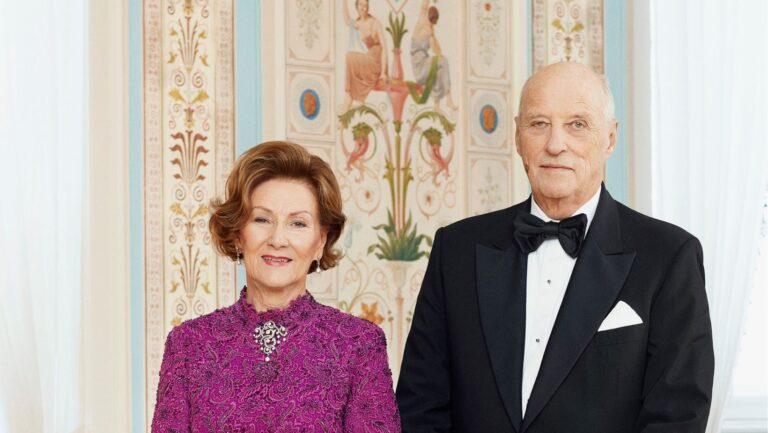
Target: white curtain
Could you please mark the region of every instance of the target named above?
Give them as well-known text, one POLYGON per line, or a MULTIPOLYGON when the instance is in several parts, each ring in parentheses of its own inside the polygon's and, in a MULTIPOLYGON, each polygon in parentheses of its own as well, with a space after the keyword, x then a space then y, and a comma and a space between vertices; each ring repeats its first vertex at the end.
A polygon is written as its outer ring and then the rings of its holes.
POLYGON ((26 0, 4 2, 0 22, 0 200, 0 433, 68 433, 76 431, 81 424, 80 402, 80 322, 81 246, 86 114, 84 104, 86 76, 86 0, 26 0))
POLYGON ((682 226, 700 238, 703 244, 706 279, 713 329, 716 364, 714 390, 708 432, 719 431, 738 347, 743 315, 747 303, 757 253, 763 196, 768 177, 768 2, 762 0, 654 0, 651 5, 652 207, 655 216, 682 226))

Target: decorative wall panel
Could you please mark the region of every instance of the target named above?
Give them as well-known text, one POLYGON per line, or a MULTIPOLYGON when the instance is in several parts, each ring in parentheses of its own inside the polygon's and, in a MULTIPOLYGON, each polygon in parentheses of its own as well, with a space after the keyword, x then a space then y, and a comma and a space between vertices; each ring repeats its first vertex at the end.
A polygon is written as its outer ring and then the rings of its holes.
POLYGON ((288 113, 288 126, 287 137, 292 138, 304 138, 333 141, 334 137, 333 119, 335 118, 332 87, 333 78, 331 73, 323 71, 313 71, 304 69, 288 68, 288 98, 286 102, 288 113))
POLYGON ((331 66, 333 59, 332 47, 333 11, 333 0, 298 0, 286 2, 286 28, 291 30, 295 36, 286 40, 288 44, 286 54, 288 63, 297 64, 315 64, 331 66))
POLYGON ((467 4, 467 21, 468 31, 467 44, 469 79, 499 80, 504 82, 509 80, 509 66, 510 52, 509 48, 510 34, 510 2, 506 0, 469 0, 467 4))
POLYGON ((533 45, 532 58, 534 72, 549 64, 561 61, 574 61, 588 65, 595 71, 599 73, 604 73, 603 0, 532 0, 532 39, 533 45))
POLYGON ((473 156, 469 160, 469 215, 476 215, 486 213, 503 208, 511 204, 511 165, 509 160, 505 161, 493 156, 473 156))
POLYGON ((514 121, 509 107, 508 90, 504 87, 494 88, 469 86, 469 99, 468 122, 470 134, 470 150, 505 152, 508 153, 512 151, 512 140, 510 136, 511 125, 514 121))
POLYGON ((218 256, 213 249, 208 228, 209 203, 212 198, 221 195, 234 157, 233 0, 208 1, 204 0, 143 0, 144 100, 145 269, 146 359, 146 421, 151 422, 160 365, 167 333, 183 321, 212 311, 220 306, 232 304, 235 298, 235 275, 233 262, 218 256))

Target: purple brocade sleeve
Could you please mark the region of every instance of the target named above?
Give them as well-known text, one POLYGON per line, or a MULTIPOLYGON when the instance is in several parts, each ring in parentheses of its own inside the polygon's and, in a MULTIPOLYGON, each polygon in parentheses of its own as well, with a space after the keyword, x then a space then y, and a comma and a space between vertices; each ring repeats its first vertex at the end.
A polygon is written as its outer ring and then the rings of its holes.
POLYGON ((383 331, 375 325, 370 325, 362 335, 360 345, 355 351, 355 356, 350 360, 353 373, 353 383, 344 421, 344 433, 375 432, 401 433, 400 419, 393 390, 392 376, 389 368, 386 347, 386 341, 383 331))
POLYGON ((160 380, 157 392, 157 400, 152 425, 152 433, 181 433, 190 431, 189 408, 187 397, 186 376, 181 329, 175 328, 169 335, 167 339, 160 374, 160 380))

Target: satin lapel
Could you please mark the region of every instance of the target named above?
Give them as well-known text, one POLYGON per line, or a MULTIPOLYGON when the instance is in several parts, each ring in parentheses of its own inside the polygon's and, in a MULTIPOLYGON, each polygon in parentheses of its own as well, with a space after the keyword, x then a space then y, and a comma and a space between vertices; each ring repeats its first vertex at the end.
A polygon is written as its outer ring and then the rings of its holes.
POLYGON ((521 411, 521 384, 525 328, 525 302, 527 257, 520 252, 517 246, 513 244, 502 250, 494 247, 489 247, 477 244, 476 249, 476 278, 481 324, 492 368, 500 395, 508 415, 516 431, 520 431, 522 419, 521 411))
POLYGON ((536 381, 527 405, 523 426, 523 430, 529 427, 553 395, 573 367, 615 302, 632 265, 635 256, 635 252, 623 252, 616 204, 607 192, 603 189, 593 222, 590 226, 588 234, 575 266, 548 343, 536 381))

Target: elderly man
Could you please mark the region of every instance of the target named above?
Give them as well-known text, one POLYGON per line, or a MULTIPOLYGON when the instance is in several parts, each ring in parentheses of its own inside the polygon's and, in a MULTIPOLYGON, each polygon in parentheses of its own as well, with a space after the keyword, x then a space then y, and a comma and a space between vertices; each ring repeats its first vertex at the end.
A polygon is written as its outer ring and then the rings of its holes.
POLYGON ((577 63, 557 63, 540 70, 526 82, 521 96, 515 143, 530 182, 533 197, 508 209, 469 218, 438 230, 406 345, 397 393, 404 433, 428 432, 605 433, 650 432, 704 432, 709 411, 714 365, 711 330, 699 240, 678 227, 644 216, 615 201, 602 184, 604 165, 615 148, 617 129, 610 90, 605 79, 577 63))

